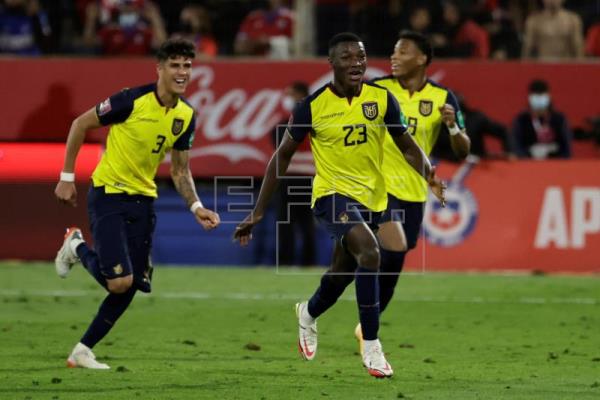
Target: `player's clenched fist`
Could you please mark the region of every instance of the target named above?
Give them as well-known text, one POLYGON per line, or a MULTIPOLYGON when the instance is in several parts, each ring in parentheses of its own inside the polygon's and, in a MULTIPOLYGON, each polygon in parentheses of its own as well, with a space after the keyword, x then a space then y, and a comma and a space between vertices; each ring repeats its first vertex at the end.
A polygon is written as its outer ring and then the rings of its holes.
POLYGON ((72 182, 59 181, 54 191, 55 195, 59 202, 66 204, 70 204, 71 206, 76 207, 77 205, 77 191, 74 183, 72 182))
POLYGON ((198 223, 206 230, 210 230, 216 228, 220 223, 220 219, 219 215, 215 212, 211 210, 203 208, 199 208, 195 210, 194 215, 198 223))
POLYGON ((456 118, 455 114, 456 112, 453 106, 447 103, 440 107, 439 106, 439 110, 441 114, 442 120, 446 126, 450 127, 454 126, 456 122, 456 118))

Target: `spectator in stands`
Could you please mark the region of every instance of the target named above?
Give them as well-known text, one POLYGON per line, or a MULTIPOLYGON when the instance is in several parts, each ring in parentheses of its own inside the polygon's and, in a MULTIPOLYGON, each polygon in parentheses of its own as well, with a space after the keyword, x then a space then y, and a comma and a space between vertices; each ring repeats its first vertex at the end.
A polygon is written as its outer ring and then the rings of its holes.
MULTIPOLYGON (((501 123, 494 120, 482 112, 469 106, 462 95, 457 93, 456 95, 460 109, 464 115, 465 127, 471 142, 470 154, 476 155, 481 158, 513 158, 511 151, 510 142, 507 128, 501 123), (485 140, 485 136, 491 136, 501 141, 503 152, 499 154, 493 153, 486 148, 485 140)), ((452 150, 449 137, 448 135, 440 135, 433 151, 435 157, 453 161, 459 161, 452 150)))
POLYGON ((285 4, 286 0, 269 0, 269 9, 265 10, 261 9, 253 11, 245 17, 241 25, 235 40, 235 53, 239 55, 266 56, 276 59, 289 59, 294 20, 292 12, 285 4))
POLYGON ((494 59, 504 60, 505 59, 515 59, 521 57, 521 42, 512 11, 515 6, 514 1, 481 1, 475 5, 474 12, 474 20, 484 28, 489 33, 491 52, 490 57, 494 59))
POLYGON ((172 36, 181 37, 195 44, 196 50, 196 60, 203 61, 214 58, 218 52, 218 48, 217 43, 212 34, 212 27, 209 15, 207 11, 204 7, 197 5, 188 5, 183 8, 180 15, 178 30, 172 36))
POLYGON ((467 17, 464 12, 454 0, 445 0, 443 4, 443 8, 444 36, 432 37, 432 42, 436 50, 436 54, 441 57, 457 57, 480 58, 488 58, 490 51, 490 46, 488 33, 476 23, 467 17))
POLYGON ((583 36, 583 30, 581 17, 575 13, 567 10, 562 7, 563 0, 543 0, 544 7, 541 11, 529 16, 526 21, 523 49, 523 58, 531 57, 542 59, 554 59, 577 58, 583 57, 584 53, 583 36))
POLYGON ((518 157, 539 159, 552 158, 571 158, 571 147, 572 133, 566 117, 552 107, 551 98, 547 82, 539 79, 531 82, 529 86, 529 94, 528 98, 529 108, 517 115, 513 122, 513 129, 512 136, 514 151, 518 157))
POLYGON ((89 3, 86 9, 86 20, 84 28, 84 42, 91 47, 95 47, 99 45, 103 54, 112 55, 147 55, 152 53, 153 49, 158 48, 166 39, 166 33, 163 21, 157 6, 151 0, 102 0, 98 3, 89 3))
POLYGON ((593 57, 600 57, 600 17, 598 21, 589 28, 586 36, 585 45, 585 51, 586 55, 593 57))
MULTIPOLYGON (((278 265, 291 265, 314 266, 316 262, 315 235, 315 224, 311 208, 311 192, 313 171, 307 172, 305 163, 297 163, 293 158, 286 175, 293 177, 280 179, 278 198, 276 198, 278 227, 278 265), (302 251, 298 254, 295 250, 297 243, 301 243, 302 251), (301 203, 306 203, 302 205, 296 204, 287 207, 291 203, 301 203), (299 192, 306 193, 300 196, 299 192), (290 194, 289 188, 293 188, 290 194)), ((309 87, 307 83, 297 80, 284 89, 283 107, 288 113, 272 131, 272 140, 275 149, 280 144, 286 131, 288 122, 294 106, 309 94, 309 87)), ((309 141, 305 139, 295 154, 295 158, 307 156, 312 159, 309 141)), ((314 169, 312 161, 310 167, 314 169)))
POLYGON ((0 53, 6 53, 22 55, 39 55, 44 47, 44 43, 50 37, 51 31, 46 12, 41 9, 38 0, 5 0, 0 7, 0 53))
POLYGON ((412 9, 410 13, 408 22, 409 26, 409 30, 420 33, 427 36, 431 33, 432 27, 432 18, 431 14, 429 10, 426 6, 417 6, 412 9))

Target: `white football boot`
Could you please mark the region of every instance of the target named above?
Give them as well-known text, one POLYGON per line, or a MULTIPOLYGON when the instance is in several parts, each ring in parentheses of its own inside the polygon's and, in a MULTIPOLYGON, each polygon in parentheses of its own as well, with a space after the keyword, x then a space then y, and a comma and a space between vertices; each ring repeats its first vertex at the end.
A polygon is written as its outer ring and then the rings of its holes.
POLYGON ((80 229, 76 227, 71 227, 67 229, 64 237, 64 241, 62 246, 57 253, 55 260, 55 269, 60 278, 66 278, 66 277, 75 263, 79 262, 79 258, 76 253, 75 250, 77 246, 84 242, 82 234, 80 229))
POLYGON ((295 310, 298 318, 299 328, 299 339, 298 343, 299 351, 303 358, 309 361, 315 358, 317 347, 317 326, 316 319, 313 319, 308 313, 307 306, 307 302, 296 303, 295 310))
POLYGON ((365 366, 369 374, 377 378, 385 378, 390 377, 394 374, 392 368, 386 360, 379 340, 369 341, 365 342, 364 351, 362 358, 364 367, 365 366))
POLYGON ((97 362, 95 356, 91 349, 79 342, 74 348, 67 360, 67 367, 72 368, 104 369, 102 370, 111 369, 107 364, 97 362))

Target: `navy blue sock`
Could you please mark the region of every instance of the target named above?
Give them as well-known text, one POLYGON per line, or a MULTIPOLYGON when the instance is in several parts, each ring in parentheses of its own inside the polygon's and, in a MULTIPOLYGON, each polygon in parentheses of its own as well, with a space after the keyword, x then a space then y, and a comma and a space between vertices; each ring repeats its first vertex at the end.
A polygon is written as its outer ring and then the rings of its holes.
POLYGON ((99 284, 105 288, 107 288, 107 284, 106 279, 102 274, 100 270, 100 265, 99 258, 96 252, 88 247, 86 243, 81 243, 76 249, 77 254, 86 270, 94 277, 99 284))
POLYGON ((334 304, 354 278, 353 273, 335 274, 329 271, 322 276, 320 285, 308 302, 308 313, 314 318, 316 318, 322 314, 334 304))
POLYGON ((381 260, 380 272, 385 273, 379 275, 380 297, 379 295, 380 303, 380 313, 383 313, 391 300, 401 271, 403 267, 406 252, 400 252, 390 251, 380 248, 381 260))
POLYGON ((131 302, 135 294, 136 289, 132 287, 127 292, 118 294, 113 293, 109 293, 101 305, 96 316, 90 325, 80 341, 89 348, 93 348, 112 328, 118 319, 124 312, 131 302))
POLYGON ((374 272, 362 267, 358 267, 356 271, 356 277, 355 281, 356 289, 356 296, 359 309, 359 316, 364 340, 374 340, 378 338, 379 320, 379 289, 378 276, 374 272))

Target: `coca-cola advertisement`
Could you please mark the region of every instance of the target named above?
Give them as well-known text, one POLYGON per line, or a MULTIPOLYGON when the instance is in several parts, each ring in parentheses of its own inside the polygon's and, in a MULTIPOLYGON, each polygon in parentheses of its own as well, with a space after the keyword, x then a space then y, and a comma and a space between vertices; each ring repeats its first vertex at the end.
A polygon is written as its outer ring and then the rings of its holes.
MULTIPOLYGON (((330 68, 326 60, 283 62, 253 61, 218 61, 194 66, 186 97, 198 112, 196 137, 191 154, 192 171, 196 177, 227 176, 262 176, 266 164, 273 151, 272 131, 275 126, 286 121, 290 111, 284 107, 284 88, 294 81, 305 81, 313 91, 331 80, 330 68)), ((72 119, 122 88, 142 85, 156 80, 156 63, 148 59, 38 59, 5 59, 0 61, 0 84, 12 98, 4 101, 0 111, 3 123, 0 140, 26 142, 64 142, 72 119)), ((464 95, 470 105, 485 112, 489 116, 509 126, 514 116, 526 106, 528 83, 535 78, 546 79, 550 84, 553 106, 566 114, 573 127, 584 126, 586 119, 600 112, 594 94, 600 92, 600 80, 590 78, 596 75, 598 67, 593 64, 557 64, 473 62, 469 61, 434 62, 429 69, 430 78, 464 95)), ((367 78, 389 74, 389 61, 369 60, 367 78)), ((308 151, 296 155, 295 160, 299 171, 310 174, 312 162, 308 151)), ((105 129, 88 134, 88 141, 102 142, 107 134, 105 129)), ((168 159, 158 173, 162 176, 168 176, 168 159)))

